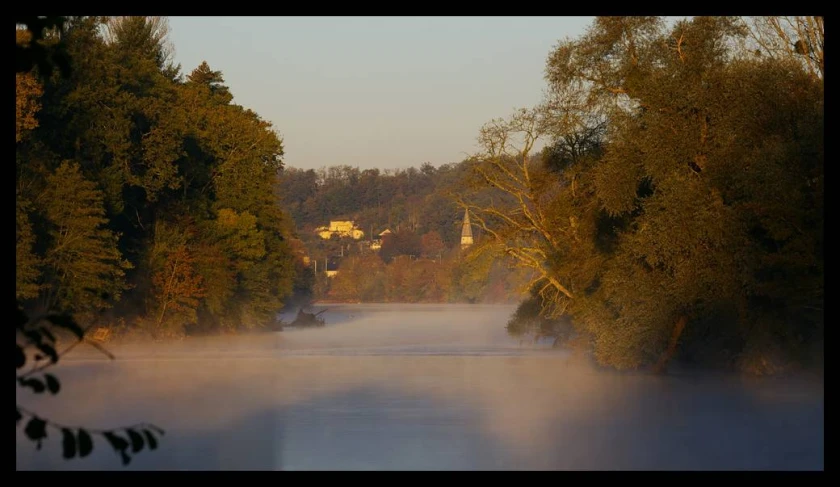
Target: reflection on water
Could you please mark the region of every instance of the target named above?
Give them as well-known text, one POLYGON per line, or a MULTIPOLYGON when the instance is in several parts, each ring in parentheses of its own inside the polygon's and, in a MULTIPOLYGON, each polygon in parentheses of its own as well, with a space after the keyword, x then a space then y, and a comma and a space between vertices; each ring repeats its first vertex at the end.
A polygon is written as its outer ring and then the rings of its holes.
MULTIPOLYGON (((159 450, 137 454, 129 469, 298 469, 319 470, 354 469, 823 469, 823 383, 799 379, 757 381, 720 377, 679 375, 666 378, 601 372, 563 352, 519 343, 507 336, 503 327, 514 307, 505 306, 333 305, 325 314, 329 327, 258 336, 194 339, 171 345, 115 347, 117 362, 107 362, 95 355, 78 354, 57 369, 65 387, 57 398, 36 398, 19 391, 18 401, 64 423, 110 428, 148 420, 167 429, 159 450)), ((122 469, 117 456, 103 445, 87 459, 66 462, 60 458, 60 438, 51 438, 40 453, 17 431, 17 469, 122 469)))

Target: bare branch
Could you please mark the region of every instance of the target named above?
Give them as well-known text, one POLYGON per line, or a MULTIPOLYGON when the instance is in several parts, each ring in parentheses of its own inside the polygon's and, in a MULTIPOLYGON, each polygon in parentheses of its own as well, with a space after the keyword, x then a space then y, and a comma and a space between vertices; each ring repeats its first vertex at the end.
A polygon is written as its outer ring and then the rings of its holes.
POLYGON ((479 178, 481 185, 501 191, 507 196, 500 207, 493 203, 478 203, 477 196, 480 192, 470 196, 456 195, 456 202, 474 216, 473 220, 492 240, 503 254, 512 257, 517 265, 535 271, 531 284, 544 281, 559 293, 569 298, 573 297, 572 292, 552 274, 548 265, 548 250, 559 246, 558 233, 564 235, 570 231, 549 223, 540 198, 540 191, 534 179, 536 175, 532 170, 531 152, 548 130, 555 130, 559 127, 548 120, 551 113, 550 107, 544 105, 534 109, 522 109, 517 111, 507 120, 495 119, 481 127, 479 138, 483 151, 472 158, 474 172, 479 178))

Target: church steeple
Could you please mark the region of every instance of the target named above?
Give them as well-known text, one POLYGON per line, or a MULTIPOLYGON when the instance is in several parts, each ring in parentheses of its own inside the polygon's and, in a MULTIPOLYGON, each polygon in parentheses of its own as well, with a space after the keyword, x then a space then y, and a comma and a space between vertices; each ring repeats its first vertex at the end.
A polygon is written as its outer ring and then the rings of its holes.
POLYGON ((473 237, 468 210, 465 209, 465 213, 462 227, 461 240, 461 245, 462 249, 468 247, 474 243, 473 237))

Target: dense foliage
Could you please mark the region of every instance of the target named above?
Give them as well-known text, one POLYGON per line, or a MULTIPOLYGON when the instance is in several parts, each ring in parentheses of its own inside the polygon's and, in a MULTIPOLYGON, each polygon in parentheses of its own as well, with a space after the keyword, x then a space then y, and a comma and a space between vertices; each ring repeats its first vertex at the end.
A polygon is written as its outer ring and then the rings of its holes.
POLYGON ((619 368, 633 368, 650 364, 662 371, 672 356, 736 366, 759 373, 783 370, 788 364, 806 362, 822 354, 824 282, 823 238, 824 100, 821 21, 801 24, 819 26, 819 36, 809 36, 810 48, 771 53, 750 43, 751 24, 736 18, 700 17, 668 25, 659 17, 599 17, 583 37, 559 43, 547 61, 548 98, 543 105, 488 124, 478 137, 485 150, 471 160, 471 191, 459 198, 498 249, 536 272, 531 286, 540 305, 536 313, 530 300, 522 308, 523 316, 570 319, 577 333, 590 341, 598 363, 619 368), (538 139, 548 140, 549 148, 535 157, 531 150, 538 139), (489 189, 505 191, 507 198, 481 199, 489 189))
MULTIPOLYGON (((129 328, 155 337, 182 336, 188 328, 233 330, 269 324, 296 283, 295 258, 292 247, 293 225, 280 206, 276 192, 277 174, 282 168, 283 142, 269 123, 250 110, 235 104, 221 74, 204 62, 185 77, 172 62, 165 19, 146 17, 102 18, 69 18, 62 33, 46 31, 42 44, 61 45, 69 60, 70 76, 39 73, 39 66, 17 74, 16 173, 16 293, 27 309, 71 311, 84 323, 114 324, 117 317, 129 328)), ((18 46, 26 45, 32 33, 18 27, 18 46)))

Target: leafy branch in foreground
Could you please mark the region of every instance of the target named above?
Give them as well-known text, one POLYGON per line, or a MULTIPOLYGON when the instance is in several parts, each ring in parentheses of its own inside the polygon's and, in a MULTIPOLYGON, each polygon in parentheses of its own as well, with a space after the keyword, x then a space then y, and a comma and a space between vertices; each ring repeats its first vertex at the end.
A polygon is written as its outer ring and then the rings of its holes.
MULTIPOLYGON (((36 394, 48 393, 55 395, 61 391, 61 384, 57 376, 43 371, 58 363, 59 359, 81 343, 90 344, 114 360, 114 356, 98 344, 88 339, 85 330, 68 314, 51 314, 32 320, 22 311, 18 302, 17 310, 16 381, 19 387, 28 388, 36 394), (71 334, 73 342, 59 354, 56 350, 58 341, 57 334, 71 334), (31 368, 23 373, 28 361, 32 363, 31 368)), ((154 425, 145 423, 107 430, 64 425, 42 417, 18 404, 16 410, 16 427, 25 424, 24 433, 40 450, 43 442, 48 436, 48 427, 60 433, 62 440, 63 459, 86 458, 93 451, 93 436, 102 436, 114 451, 120 455, 123 465, 128 465, 133 455, 145 449, 154 450, 158 447, 158 436, 164 435, 164 430, 154 425)))
POLYGON ((25 435, 36 444, 36 448, 40 450, 42 445, 42 441, 48 437, 48 427, 58 431, 61 435, 62 441, 63 459, 86 458, 93 451, 93 435, 102 436, 121 458, 124 466, 131 462, 131 454, 136 454, 144 449, 155 450, 158 446, 158 439, 156 435, 164 436, 164 430, 146 423, 109 430, 93 429, 64 425, 40 417, 36 414, 17 405, 16 414, 16 423, 19 428, 25 418, 29 417, 24 430, 25 435))

